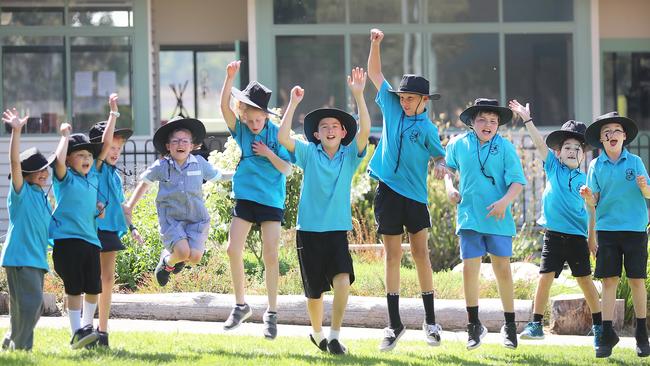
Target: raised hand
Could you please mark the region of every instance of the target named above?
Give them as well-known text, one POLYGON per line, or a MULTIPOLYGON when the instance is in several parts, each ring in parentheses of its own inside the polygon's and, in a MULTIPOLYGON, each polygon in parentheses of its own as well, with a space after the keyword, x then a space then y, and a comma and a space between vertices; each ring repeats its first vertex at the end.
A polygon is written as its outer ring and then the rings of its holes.
POLYGON ((291 90, 290 102, 299 103, 301 102, 304 97, 305 92, 303 88, 299 86, 294 86, 291 90))
POLYGON ((364 91, 367 78, 367 74, 363 68, 356 67, 352 69, 351 73, 347 77, 347 83, 349 88, 353 95, 361 95, 364 91))
POLYGON ((520 104, 517 100, 513 100, 509 102, 509 108, 518 115, 522 118, 522 121, 526 121, 530 119, 530 106, 527 102, 525 106, 524 106, 520 104))
POLYGON ((13 110, 7 109, 4 113, 3 111, 3 116, 2 121, 9 125, 14 129, 20 130, 26 123, 29 117, 30 116, 26 116, 22 118, 19 118, 16 108, 11 109, 13 110))
POLYGON ((238 61, 233 61, 229 63, 226 67, 226 69, 227 77, 230 79, 234 78, 238 71, 239 71, 241 62, 240 60, 236 60, 238 61))
POLYGON ((63 123, 60 127, 60 132, 62 136, 69 137, 71 133, 72 129, 72 126, 68 123, 63 123))
POLYGON ((370 37, 371 43, 381 43, 384 37, 384 33, 380 30, 376 28, 372 28, 374 29, 371 29, 371 33, 370 37))
POLYGON ((109 103, 110 111, 113 112, 118 112, 118 103, 117 105, 118 100, 118 96, 116 93, 112 93, 109 97, 109 103))

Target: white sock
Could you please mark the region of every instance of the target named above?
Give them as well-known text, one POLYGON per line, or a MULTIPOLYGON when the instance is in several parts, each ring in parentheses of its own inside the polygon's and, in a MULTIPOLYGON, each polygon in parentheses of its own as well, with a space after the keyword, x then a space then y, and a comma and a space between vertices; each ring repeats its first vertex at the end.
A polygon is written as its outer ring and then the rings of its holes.
POLYGON ((314 331, 312 331, 312 336, 318 345, 324 338, 324 336, 322 330, 318 332, 314 331))
POLYGON ((73 334, 79 329, 81 328, 81 310, 73 310, 69 309, 68 312, 69 320, 72 333, 73 334))
POLYGON ((88 302, 84 300, 83 305, 83 311, 82 326, 93 325, 93 323, 95 312, 97 305, 96 303, 94 304, 88 302))
POLYGON ((328 342, 334 339, 338 339, 339 338, 340 328, 339 330, 335 330, 331 328, 330 329, 330 334, 328 338, 328 342))

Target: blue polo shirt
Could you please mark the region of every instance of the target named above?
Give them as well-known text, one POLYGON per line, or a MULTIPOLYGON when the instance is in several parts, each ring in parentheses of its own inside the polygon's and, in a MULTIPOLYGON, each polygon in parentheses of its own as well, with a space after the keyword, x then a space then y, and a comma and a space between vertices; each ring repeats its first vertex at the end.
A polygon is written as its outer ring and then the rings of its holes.
POLYGON ((590 189, 595 193, 600 193, 600 197, 596 207, 596 224, 595 229, 599 231, 629 231, 644 232, 648 224, 648 212, 645 199, 636 182, 637 176, 643 175, 650 182, 646 169, 640 157, 629 152, 624 147, 619 158, 616 162, 611 161, 604 151, 597 158, 591 161, 588 172, 587 183, 590 189))
POLYGON ((376 101, 383 114, 383 124, 382 135, 368 168, 371 177, 385 183, 393 190, 401 195, 416 201, 428 204, 427 189, 428 162, 431 157, 445 156, 445 151, 441 144, 437 127, 428 117, 426 109, 422 114, 411 116, 405 115, 399 101, 399 96, 388 91, 391 87, 388 82, 384 81, 377 94, 376 101), (398 157, 399 155, 399 167, 397 167, 398 157))
POLYGON ((233 190, 235 199, 241 199, 253 201, 263 205, 284 209, 286 189, 286 177, 272 165, 266 157, 255 155, 252 148, 253 142, 260 141, 267 145, 277 156, 286 161, 291 161, 290 153, 278 141, 278 126, 267 119, 265 126, 257 135, 253 134, 247 126, 237 119, 234 130, 229 131, 240 148, 242 155, 232 180, 233 190))
POLYGON ((549 150, 544 164, 544 168, 546 175, 546 184, 542 199, 542 210, 541 215, 537 222, 540 225, 550 230, 567 234, 588 236, 588 215, 584 201, 580 195, 580 187, 586 184, 586 174, 579 169, 570 169, 559 161, 552 150, 549 150))
POLYGON ((366 149, 359 155, 356 138, 347 146, 342 145, 332 158, 323 150, 322 145, 295 140, 295 150, 296 164, 304 171, 297 217, 297 230, 316 232, 339 231, 345 231, 352 230, 352 224, 350 195, 352 178, 357 168, 365 155, 366 149))
POLYGON ((49 226, 50 240, 77 238, 102 248, 97 236, 97 224, 96 215, 98 215, 97 206, 98 199, 97 189, 99 182, 97 171, 93 165, 89 173, 85 177, 69 168, 61 181, 54 175, 52 179, 56 206, 53 213, 53 218, 49 226))
POLYGON ((105 206, 105 217, 97 219, 99 229, 106 231, 116 232, 120 238, 127 232, 128 226, 122 208, 122 204, 125 200, 122 180, 120 175, 115 167, 107 163, 103 163, 100 170, 98 170, 98 177, 99 181, 98 190, 98 198, 105 206))
POLYGON ((504 196, 512 183, 519 183, 525 185, 526 181, 521 163, 514 147, 510 141, 497 134, 488 142, 481 145, 479 140, 475 133, 471 131, 459 135, 450 140, 446 147, 446 162, 449 167, 458 171, 460 176, 459 190, 461 201, 457 208, 457 219, 456 234, 465 229, 472 230, 484 234, 511 236, 516 235, 516 227, 511 211, 511 204, 507 207, 504 219, 498 221, 494 216, 486 217, 489 212, 487 207, 504 196), (481 172, 479 160, 479 152, 481 161, 484 165, 486 174, 494 178, 495 184, 481 172))
POLYGON ((15 192, 13 184, 10 184, 9 196, 7 198, 7 204, 9 215, 9 225, 2 251, 0 263, 3 267, 16 266, 23 266, 49 270, 47 259, 48 241, 48 230, 51 218, 51 208, 44 191, 37 185, 32 185, 25 181, 20 192, 15 192))

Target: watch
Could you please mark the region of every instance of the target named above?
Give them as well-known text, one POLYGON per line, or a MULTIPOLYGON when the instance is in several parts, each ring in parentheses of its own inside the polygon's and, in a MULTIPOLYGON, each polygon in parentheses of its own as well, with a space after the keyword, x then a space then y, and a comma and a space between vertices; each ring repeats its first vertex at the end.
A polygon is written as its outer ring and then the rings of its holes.
POLYGON ((120 113, 117 111, 110 111, 109 114, 115 116, 116 118, 120 117, 120 113))

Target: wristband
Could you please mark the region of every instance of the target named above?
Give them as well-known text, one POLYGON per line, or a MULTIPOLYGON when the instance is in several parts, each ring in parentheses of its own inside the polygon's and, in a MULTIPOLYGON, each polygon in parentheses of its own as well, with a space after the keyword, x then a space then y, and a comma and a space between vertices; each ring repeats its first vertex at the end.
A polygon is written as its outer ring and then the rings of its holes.
POLYGON ((527 120, 522 122, 525 124, 530 122, 534 119, 530 118, 527 120))
POLYGON ((120 117, 120 113, 117 111, 110 111, 109 114, 115 116, 116 118, 120 117))
POLYGON ((128 228, 130 232, 132 232, 138 229, 132 224, 130 224, 128 228))

